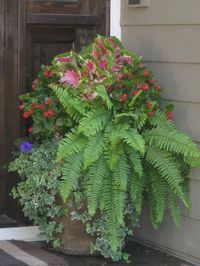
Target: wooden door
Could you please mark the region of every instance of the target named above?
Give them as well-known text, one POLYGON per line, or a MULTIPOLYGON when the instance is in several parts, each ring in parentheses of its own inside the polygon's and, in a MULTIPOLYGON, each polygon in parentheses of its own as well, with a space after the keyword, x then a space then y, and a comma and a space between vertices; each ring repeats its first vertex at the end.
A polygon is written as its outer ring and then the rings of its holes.
MULTIPOLYGON (((0 0, 0 160, 1 166, 5 165, 11 158, 11 152, 13 149, 13 143, 16 138, 24 135, 26 131, 24 123, 19 115, 18 106, 18 96, 27 91, 39 68, 40 64, 47 64, 51 61, 51 57, 56 54, 72 49, 79 50, 81 46, 85 45, 93 39, 97 33, 102 34, 108 34, 109 26, 109 1, 103 0, 51 0, 47 1, 43 0, 0 0)), ((16 219, 20 219, 20 209, 16 202, 9 196, 10 189, 18 182, 18 176, 11 174, 8 175, 4 169, 0 169, 0 214, 5 213, 10 217, 16 219)))

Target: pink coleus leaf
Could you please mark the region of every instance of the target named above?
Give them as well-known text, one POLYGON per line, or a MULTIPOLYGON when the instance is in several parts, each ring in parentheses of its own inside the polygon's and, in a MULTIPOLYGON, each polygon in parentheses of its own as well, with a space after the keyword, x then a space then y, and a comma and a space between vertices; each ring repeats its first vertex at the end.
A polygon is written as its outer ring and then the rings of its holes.
POLYGON ((93 71, 95 68, 95 67, 94 63, 90 60, 89 59, 85 61, 84 65, 86 66, 89 71, 93 71))
POLYGON ((103 55, 104 55, 108 52, 107 51, 103 45, 103 43, 101 39, 98 39, 98 46, 100 49, 103 55))
POLYGON ((132 60, 133 59, 129 56, 121 56, 117 58, 117 63, 121 63, 125 62, 130 65, 133 63, 132 60))
POLYGON ((60 57, 56 58, 56 61, 61 62, 67 63, 72 61, 72 58, 68 57, 60 57))
POLYGON ((63 84, 68 84, 74 87, 76 87, 80 78, 78 74, 73 70, 67 70, 64 74, 64 75, 65 76, 61 77, 60 82, 63 84))
POLYGON ((99 55, 97 50, 94 48, 91 53, 92 56, 96 59, 98 59, 99 55))
POLYGON ((99 63, 99 67, 104 70, 106 70, 107 64, 106 60, 101 60, 99 63))

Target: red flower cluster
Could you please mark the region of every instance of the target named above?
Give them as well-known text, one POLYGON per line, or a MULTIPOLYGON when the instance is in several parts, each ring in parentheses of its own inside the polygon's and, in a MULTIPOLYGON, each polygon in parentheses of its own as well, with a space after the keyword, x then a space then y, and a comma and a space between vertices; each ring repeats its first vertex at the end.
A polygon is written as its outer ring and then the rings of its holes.
POLYGON ((50 117, 54 116, 54 113, 52 109, 48 109, 47 111, 43 113, 44 117, 50 117))
POLYGON ((48 71, 43 72, 43 75, 46 77, 53 77, 54 75, 54 71, 52 70, 48 71))

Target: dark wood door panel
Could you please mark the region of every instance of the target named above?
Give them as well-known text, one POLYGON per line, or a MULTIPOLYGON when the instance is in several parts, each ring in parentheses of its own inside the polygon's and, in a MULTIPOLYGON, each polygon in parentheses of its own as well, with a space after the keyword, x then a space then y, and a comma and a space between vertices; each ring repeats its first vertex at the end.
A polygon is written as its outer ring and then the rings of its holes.
MULTIPOLYGON (((36 76, 41 64, 49 64, 55 55, 72 49, 78 51, 95 37, 97 33, 102 34, 106 34, 106 26, 109 20, 108 16, 109 12, 108 4, 109 0, 5 0, 0 0, 0 167, 12 158, 11 152, 14 148, 13 143, 15 139, 26 134, 26 126, 24 120, 21 119, 18 109, 19 99, 19 95, 28 91, 32 81, 36 76)), ((18 204, 9 195, 11 188, 18 183, 19 177, 14 174, 8 174, 0 168, 0 213, 7 213, 10 217, 23 221, 18 204)))
POLYGON ((28 0, 28 4, 27 9, 28 7, 28 13, 47 13, 66 14, 71 14, 86 13, 86 14, 90 12, 89 7, 91 6, 89 5, 90 1, 88 0, 53 0, 49 1, 43 0, 44 1, 38 0, 28 0))
POLYGON ((32 79, 36 77, 37 73, 40 69, 40 65, 42 64, 46 65, 50 64, 52 60, 55 55, 61 53, 74 49, 75 45, 76 33, 75 29, 62 28, 54 27, 29 27, 28 32, 28 44, 29 54, 31 58, 27 67, 29 70, 28 76, 29 78, 28 84, 30 84, 32 79))
MULTIPOLYGON (((4 70, 5 70, 4 66, 5 54, 4 39, 5 41, 4 30, 4 17, 5 9, 4 0, 0 0, 0 168, 2 167, 6 160, 5 161, 6 156, 4 144, 5 138, 5 126, 4 122, 5 110, 5 96, 4 81, 5 74, 4 70)), ((2 170, 0 173, 0 213, 3 213, 5 208, 5 185, 6 185, 4 176, 6 172, 2 170)))

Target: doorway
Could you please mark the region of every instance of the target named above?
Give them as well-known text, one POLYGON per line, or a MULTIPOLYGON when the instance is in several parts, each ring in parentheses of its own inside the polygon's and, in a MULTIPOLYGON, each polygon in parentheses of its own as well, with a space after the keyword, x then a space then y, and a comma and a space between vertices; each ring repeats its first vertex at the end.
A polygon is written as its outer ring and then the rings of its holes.
POLYGON ((21 118, 18 109, 19 101, 18 96, 28 91, 31 86, 31 82, 35 78, 41 64, 49 64, 54 55, 73 49, 77 51, 93 39, 97 33, 102 34, 109 34, 109 1, 103 0, 51 0, 47 1, 43 0, 0 0, 0 167, 0 227, 10 227, 23 226, 29 223, 23 216, 20 207, 16 201, 9 195, 12 187, 16 185, 18 181, 18 176, 14 174, 8 174, 6 170, 2 167, 7 164, 12 157, 11 153, 14 147, 13 144, 16 138, 26 135, 26 124, 21 118))

